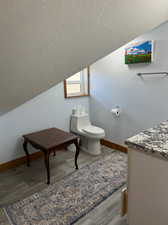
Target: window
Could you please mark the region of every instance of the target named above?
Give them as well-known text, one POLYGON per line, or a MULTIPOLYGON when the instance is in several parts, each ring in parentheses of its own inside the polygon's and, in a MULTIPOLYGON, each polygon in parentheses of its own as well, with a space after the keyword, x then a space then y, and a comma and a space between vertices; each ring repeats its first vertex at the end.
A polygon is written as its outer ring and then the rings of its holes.
POLYGON ((89 67, 86 68, 70 77, 68 79, 64 80, 64 92, 65 98, 80 97, 84 96, 88 96, 89 94, 89 67))

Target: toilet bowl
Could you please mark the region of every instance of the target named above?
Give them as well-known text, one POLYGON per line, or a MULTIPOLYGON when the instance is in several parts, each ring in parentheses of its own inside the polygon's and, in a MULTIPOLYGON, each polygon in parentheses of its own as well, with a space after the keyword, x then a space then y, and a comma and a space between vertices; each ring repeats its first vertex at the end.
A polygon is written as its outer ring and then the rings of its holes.
POLYGON ((92 125, 89 119, 89 115, 86 113, 82 114, 79 114, 71 115, 71 119, 70 126, 71 131, 79 136, 80 136, 80 146, 81 150, 93 155, 97 155, 101 154, 101 150, 100 139, 103 138, 104 138, 105 134, 104 130, 102 128, 98 127, 92 125))

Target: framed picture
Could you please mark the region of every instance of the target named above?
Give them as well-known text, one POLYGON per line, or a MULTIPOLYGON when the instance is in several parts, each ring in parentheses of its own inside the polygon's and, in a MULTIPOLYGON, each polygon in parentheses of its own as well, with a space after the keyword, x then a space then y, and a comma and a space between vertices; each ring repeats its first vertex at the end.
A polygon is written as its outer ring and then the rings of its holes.
POLYGON ((145 63, 151 63, 153 59, 153 41, 142 41, 144 42, 140 42, 134 43, 130 46, 126 48, 125 49, 125 64, 145 63))

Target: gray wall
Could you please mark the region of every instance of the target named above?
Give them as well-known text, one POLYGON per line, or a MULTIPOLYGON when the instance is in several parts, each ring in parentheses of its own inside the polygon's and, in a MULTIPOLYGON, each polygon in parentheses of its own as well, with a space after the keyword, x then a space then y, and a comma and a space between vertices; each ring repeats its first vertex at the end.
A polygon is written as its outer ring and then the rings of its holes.
POLYGON ((0 164, 17 158, 24 155, 22 147, 22 135, 31 132, 51 127, 61 128, 65 130, 69 130, 69 118, 73 107, 78 104, 85 106, 88 111, 89 105, 89 98, 87 97, 78 98, 70 99, 64 99, 63 83, 59 83, 58 85, 52 88, 33 99, 20 106, 14 110, 0 117, 0 160, 0 164))
POLYGON ((91 95, 90 102, 91 118, 94 123, 104 128, 106 132, 106 137, 117 143, 122 143, 123 145, 125 139, 139 132, 144 129, 151 127, 161 121, 168 119, 168 77, 152 75, 154 76, 140 78, 135 74, 138 72, 147 72, 168 71, 168 42, 167 38, 168 32, 168 23, 161 26, 157 29, 138 38, 137 40, 156 40, 154 46, 155 52, 153 64, 144 64, 124 65, 124 46, 91 66, 91 95), (115 118, 110 111, 115 105, 120 105, 123 111, 119 118, 115 118))

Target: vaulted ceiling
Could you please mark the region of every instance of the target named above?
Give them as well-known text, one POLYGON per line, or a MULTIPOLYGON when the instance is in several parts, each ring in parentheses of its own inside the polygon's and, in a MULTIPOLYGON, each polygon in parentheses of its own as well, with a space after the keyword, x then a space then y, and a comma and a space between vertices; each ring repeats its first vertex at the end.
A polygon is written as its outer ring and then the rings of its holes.
POLYGON ((126 0, 51 0, 1 0, 0 3, 0 113, 4 113, 14 108, 30 99, 71 75, 77 72, 82 68, 92 63, 116 49, 141 34, 159 25, 168 19, 168 0, 162 0, 157 1, 149 0, 126 0))

